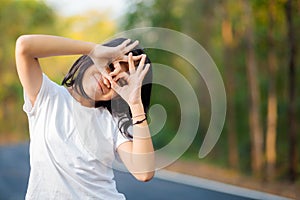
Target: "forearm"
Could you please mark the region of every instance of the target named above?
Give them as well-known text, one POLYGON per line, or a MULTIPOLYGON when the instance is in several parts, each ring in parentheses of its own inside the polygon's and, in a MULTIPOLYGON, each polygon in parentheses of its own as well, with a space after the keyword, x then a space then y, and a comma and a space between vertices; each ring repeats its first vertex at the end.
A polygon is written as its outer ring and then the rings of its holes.
MULTIPOLYGON (((138 154, 145 153, 153 152, 154 151, 152 141, 150 132, 148 126, 147 120, 144 120, 142 123, 134 125, 133 126, 133 152, 138 154)), ((137 105, 131 106, 131 112, 133 117, 135 116, 139 116, 134 118, 133 122, 143 120, 146 116, 147 115, 142 115, 140 114, 144 113, 143 105, 141 104, 139 105, 137 105)))
POLYGON ((31 57, 38 58, 63 55, 89 54, 96 44, 89 42, 80 41, 67 38, 58 36, 44 35, 23 35, 18 38, 16 48, 19 53, 25 54, 31 57))
MULTIPOLYGON (((132 161, 134 166, 138 168, 136 171, 149 173, 153 173, 154 169, 154 150, 152 141, 151 136, 148 125, 147 120, 146 120, 142 122, 143 123, 133 125, 133 135, 132 156, 132 161)), ((144 111, 142 104, 138 105, 132 106, 131 107, 132 116, 137 116, 139 117, 135 117, 133 122, 143 120, 145 117, 145 115, 141 115, 144 111)))

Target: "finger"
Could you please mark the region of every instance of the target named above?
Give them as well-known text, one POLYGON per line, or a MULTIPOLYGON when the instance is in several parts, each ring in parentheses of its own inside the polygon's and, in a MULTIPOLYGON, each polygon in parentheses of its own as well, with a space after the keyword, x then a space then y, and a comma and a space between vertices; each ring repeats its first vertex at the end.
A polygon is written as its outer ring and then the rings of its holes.
POLYGON ((118 74, 113 78, 114 81, 118 81, 119 79, 123 79, 127 81, 129 77, 129 76, 126 72, 122 72, 118 74))
POLYGON ((144 69, 143 66, 145 65, 146 57, 147 57, 144 53, 140 61, 138 66, 137 71, 140 72, 144 69))
MULTIPOLYGON (((125 55, 123 57, 116 60, 114 61, 117 62, 128 62, 128 57, 129 56, 125 55)), ((133 57, 133 61, 137 61, 141 59, 143 54, 135 56, 131 56, 133 57)))
POLYGON ((107 72, 105 73, 101 73, 103 82, 106 87, 110 88, 111 87, 110 83, 111 77, 109 76, 107 72))
POLYGON ((115 68, 114 71, 110 72, 109 75, 111 76, 115 76, 121 71, 121 67, 119 62, 114 62, 113 64, 115 68))
POLYGON ((123 55, 123 56, 115 60, 115 62, 128 62, 128 56, 127 55, 123 55))
POLYGON ((137 61, 141 59, 143 55, 142 53, 141 55, 133 56, 133 61, 137 61))
POLYGON ((127 39, 124 41, 119 45, 122 49, 127 47, 127 46, 131 41, 131 39, 127 39))
POLYGON ((109 88, 111 87, 109 79, 105 77, 103 77, 103 82, 106 87, 109 88))
POLYGON ((135 66, 133 60, 132 53, 129 53, 128 60, 129 69, 129 73, 131 74, 135 72, 135 66))
POLYGON ((126 39, 128 40, 123 41, 118 47, 120 51, 121 55, 123 55, 131 50, 130 48, 128 51, 128 47, 129 47, 134 43, 130 44, 131 40, 130 39, 126 39))
POLYGON ((118 94, 119 92, 121 87, 117 84, 118 83, 113 80, 110 81, 111 87, 111 88, 117 92, 118 94))
POLYGON ((126 53, 130 51, 136 47, 139 43, 139 42, 137 39, 136 41, 127 46, 126 46, 124 54, 125 53, 126 53))
POLYGON ((140 75, 140 79, 141 77, 142 81, 149 70, 150 68, 150 64, 148 64, 150 63, 146 64, 145 68, 143 69, 140 75))
POLYGON ((131 41, 132 40, 128 39, 124 41, 115 48, 119 49, 116 51, 120 52, 118 54, 114 59, 114 60, 118 60, 123 57, 123 56, 127 51, 128 53, 127 48, 127 47, 130 43, 131 41))

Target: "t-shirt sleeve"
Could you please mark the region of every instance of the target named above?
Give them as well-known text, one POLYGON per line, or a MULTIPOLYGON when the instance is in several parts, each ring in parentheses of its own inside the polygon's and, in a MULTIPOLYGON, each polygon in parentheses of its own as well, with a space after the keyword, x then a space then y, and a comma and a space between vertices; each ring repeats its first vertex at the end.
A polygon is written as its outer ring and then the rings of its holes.
POLYGON ((116 149, 116 151, 118 147, 123 143, 130 141, 132 141, 132 139, 128 138, 125 136, 119 131, 118 130, 117 139, 115 145, 116 149))
POLYGON ((32 105, 30 100, 25 91, 24 92, 24 103, 23 108, 24 112, 28 114, 29 116, 34 115, 38 108, 41 107, 47 96, 51 94, 51 90, 52 82, 44 73, 41 87, 39 91, 36 99, 34 105, 32 105))
MULTIPOLYGON (((116 151, 118 147, 122 144, 126 142, 132 141, 132 139, 127 137, 123 134, 122 134, 117 125, 117 123, 115 125, 116 132, 115 141, 114 147, 115 145, 115 149, 116 151)), ((130 126, 128 130, 130 132, 128 133, 132 135, 132 127, 130 126)), ((117 122, 118 122, 118 119, 116 118, 115 117, 114 121, 117 122)))

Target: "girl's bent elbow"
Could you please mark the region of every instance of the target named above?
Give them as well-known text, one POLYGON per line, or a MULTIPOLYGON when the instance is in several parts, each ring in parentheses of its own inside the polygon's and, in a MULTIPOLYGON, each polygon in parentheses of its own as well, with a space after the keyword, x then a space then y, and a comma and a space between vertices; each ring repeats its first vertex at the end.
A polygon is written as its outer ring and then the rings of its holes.
POLYGON ((30 36, 26 35, 23 35, 19 37, 18 38, 16 41, 16 54, 26 54, 28 51, 29 45, 30 47, 30 42, 28 41, 30 36))
POLYGON ((137 174, 136 173, 135 178, 139 181, 143 182, 147 182, 151 180, 154 176, 154 172, 147 172, 149 173, 137 174))

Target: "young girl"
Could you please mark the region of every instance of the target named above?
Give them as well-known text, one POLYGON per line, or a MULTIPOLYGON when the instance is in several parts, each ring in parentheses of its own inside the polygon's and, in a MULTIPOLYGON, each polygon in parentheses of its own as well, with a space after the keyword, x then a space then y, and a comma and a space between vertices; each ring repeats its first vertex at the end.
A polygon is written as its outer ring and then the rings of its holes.
POLYGON ((26 199, 110 199, 125 199, 124 195, 118 192, 113 177, 112 165, 116 156, 120 158, 126 167, 133 175, 137 179, 141 181, 148 181, 154 176, 154 152, 150 133, 148 127, 146 115, 150 101, 152 73, 150 61, 138 45, 138 41, 133 42, 128 39, 119 38, 102 45, 55 36, 45 35, 23 35, 16 41, 16 62, 18 75, 24 90, 24 98, 25 102, 23 108, 28 117, 30 136, 30 164, 31 168, 26 199), (38 58, 63 55, 74 55, 83 54, 73 65, 64 79, 61 86, 53 82, 43 73, 38 58))

